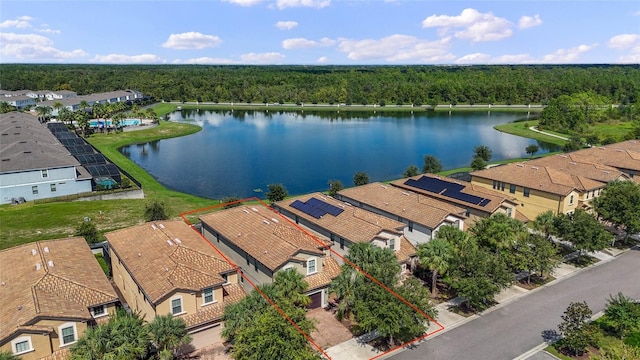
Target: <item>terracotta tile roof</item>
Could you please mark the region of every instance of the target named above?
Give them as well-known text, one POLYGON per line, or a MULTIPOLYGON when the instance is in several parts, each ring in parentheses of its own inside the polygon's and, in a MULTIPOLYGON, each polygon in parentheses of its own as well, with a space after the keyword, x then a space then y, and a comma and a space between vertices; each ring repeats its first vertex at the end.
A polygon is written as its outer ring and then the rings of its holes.
POLYGON ((465 219, 465 209, 446 203, 430 197, 411 192, 406 192, 399 188, 388 185, 384 185, 376 182, 343 190, 339 192, 340 196, 360 202, 394 215, 423 225, 431 229, 433 229, 443 223, 448 216, 453 215, 462 220, 465 219))
POLYGON ((637 150, 637 145, 632 142, 624 142, 622 143, 609 145, 602 147, 595 147, 581 150, 571 153, 575 158, 583 161, 607 165, 613 167, 620 169, 625 169, 637 171, 640 171, 640 150, 637 150))
POLYGON ((524 223, 531 221, 531 219, 530 219, 525 215, 518 210, 516 210, 515 214, 515 218, 520 221, 524 223))
POLYGON ((416 255, 416 249, 412 243, 404 236, 401 236, 400 241, 400 250, 396 251, 395 254, 397 258, 399 263, 407 263, 410 259, 412 257, 416 255))
POLYGON ((223 301, 221 304, 220 302, 200 307, 195 313, 181 317, 185 322, 188 329, 194 328, 198 326, 220 320, 224 312, 224 308, 228 305, 236 303, 245 297, 246 293, 240 284, 229 284, 223 286, 223 301))
POLYGON ((341 269, 337 262, 333 258, 329 257, 324 257, 322 261, 323 263, 323 271, 306 277, 304 279, 306 283, 307 281, 308 287, 307 291, 310 291, 328 286, 333 279, 339 275, 341 269))
POLYGON ((117 255, 152 303, 156 304, 177 289, 182 289, 198 291, 225 282, 221 274, 233 271, 233 267, 222 258, 213 247, 194 230, 183 221, 159 221, 131 227, 104 234, 111 248, 117 255))
POLYGON ((391 182, 393 186, 431 197, 453 204, 462 208, 473 208, 491 214, 497 210, 506 202, 516 205, 518 204, 516 198, 506 194, 489 189, 464 181, 431 174, 422 174, 417 176, 409 178, 401 179, 391 182), (418 180, 423 177, 427 177, 434 178, 457 185, 462 185, 465 187, 460 191, 463 193, 476 196, 490 200, 485 206, 470 203, 459 200, 437 193, 431 192, 405 184, 409 179, 418 180))
POLYGON ((572 175, 550 167, 532 166, 525 163, 510 163, 486 169, 477 171, 471 173, 472 176, 499 181, 520 186, 560 195, 567 195, 574 190, 583 191, 605 187, 605 183, 593 180, 580 176, 572 175))
POLYGON ((274 271, 292 259, 300 252, 319 255, 325 254, 321 249, 329 245, 323 245, 272 210, 264 206, 241 206, 204 215, 200 219, 203 224, 213 229, 271 270, 274 271))
POLYGON ((627 178, 627 175, 616 168, 598 163, 589 162, 585 157, 581 156, 577 153, 560 154, 527 161, 525 164, 542 167, 547 167, 563 171, 568 174, 579 176, 602 182, 608 182, 620 179, 622 177, 627 178))
POLYGON ((33 326, 32 323, 35 319, 45 317, 91 320, 90 307, 117 302, 118 297, 87 244, 84 238, 75 237, 65 239, 44 241, 27 244, 0 251, 0 302, 4 310, 0 313, 0 342, 17 331, 49 331, 48 328, 33 326))
POLYGON ((625 149, 633 151, 637 153, 640 153, 640 140, 628 140, 622 142, 606 145, 606 147, 618 149, 625 149))
POLYGON ((370 242, 375 238, 383 231, 400 234, 405 226, 403 223, 372 212, 355 207, 343 202, 319 193, 314 193, 284 200, 276 203, 275 207, 294 214, 312 223, 353 243, 370 242), (289 206, 296 201, 306 202, 312 197, 344 210, 336 216, 330 214, 326 214, 318 219, 304 212, 289 206))

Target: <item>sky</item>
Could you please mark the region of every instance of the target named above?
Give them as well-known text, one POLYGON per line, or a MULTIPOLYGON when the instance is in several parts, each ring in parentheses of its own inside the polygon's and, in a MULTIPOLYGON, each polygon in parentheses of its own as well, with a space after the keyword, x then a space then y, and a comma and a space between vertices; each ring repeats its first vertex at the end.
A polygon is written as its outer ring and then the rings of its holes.
POLYGON ((502 1, 360 0, 216 0, 212 1, 138 0, 87 0, 63 1, 1 0, 0 5, 0 63, 165 64, 359 65, 548 64, 640 64, 640 1, 555 1, 506 0, 502 1))

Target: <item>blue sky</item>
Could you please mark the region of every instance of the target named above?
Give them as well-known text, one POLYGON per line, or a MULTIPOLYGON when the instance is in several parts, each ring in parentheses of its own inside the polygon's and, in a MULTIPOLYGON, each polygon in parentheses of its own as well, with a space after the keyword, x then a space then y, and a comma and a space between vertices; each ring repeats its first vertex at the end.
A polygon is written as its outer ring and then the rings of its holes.
POLYGON ((361 64, 531 64, 640 63, 640 1, 500 1, 314 0, 110 1, 105 0, 59 1, 2 0, 0 4, 0 63, 187 64, 265 64, 338 65, 361 64))

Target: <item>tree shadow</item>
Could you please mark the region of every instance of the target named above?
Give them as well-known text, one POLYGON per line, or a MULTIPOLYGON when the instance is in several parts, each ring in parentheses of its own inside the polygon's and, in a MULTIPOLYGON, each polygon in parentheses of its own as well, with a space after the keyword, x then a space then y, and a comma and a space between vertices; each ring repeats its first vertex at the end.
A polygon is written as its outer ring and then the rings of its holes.
POLYGON ((555 330, 551 330, 547 329, 549 330, 543 330, 541 334, 543 341, 547 343, 547 344, 551 344, 557 341, 561 338, 561 335, 555 330))

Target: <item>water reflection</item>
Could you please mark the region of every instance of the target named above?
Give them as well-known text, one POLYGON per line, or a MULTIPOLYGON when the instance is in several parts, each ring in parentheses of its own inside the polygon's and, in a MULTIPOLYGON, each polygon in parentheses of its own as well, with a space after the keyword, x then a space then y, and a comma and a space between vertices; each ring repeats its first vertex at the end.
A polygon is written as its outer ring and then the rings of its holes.
POLYGON ((493 160, 527 156, 525 149, 529 144, 539 144, 539 154, 557 150, 556 146, 498 132, 492 126, 522 118, 524 114, 491 112, 462 113, 418 112, 385 113, 321 112, 251 111, 247 110, 215 111, 185 109, 168 115, 173 121, 188 121, 202 126, 203 130, 189 136, 124 147, 120 151, 145 169, 163 184, 172 189, 209 198, 265 196, 263 193, 254 193, 252 189, 265 188, 272 183, 283 183, 291 195, 326 190, 328 179, 338 179, 348 186, 352 184, 354 174, 359 171, 367 172, 372 182, 399 178, 410 164, 421 168, 424 155, 428 153, 439 158, 445 168, 468 166, 473 155, 473 148, 478 145, 488 145, 493 151, 493 160))

